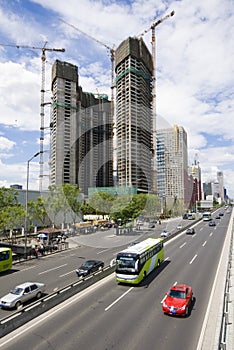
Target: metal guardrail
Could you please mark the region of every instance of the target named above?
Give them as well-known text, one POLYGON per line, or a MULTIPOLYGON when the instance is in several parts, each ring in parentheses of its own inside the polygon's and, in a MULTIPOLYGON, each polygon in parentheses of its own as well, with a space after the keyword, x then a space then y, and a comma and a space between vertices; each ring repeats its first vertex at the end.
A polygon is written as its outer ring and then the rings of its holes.
POLYGON ((233 246, 233 232, 230 243, 230 245, 229 256, 227 269, 225 285, 224 294, 223 307, 221 325, 219 340, 219 350, 227 350, 228 333, 227 330, 229 324, 230 326, 230 307, 232 306, 230 302, 230 297, 231 277, 232 262, 233 246))

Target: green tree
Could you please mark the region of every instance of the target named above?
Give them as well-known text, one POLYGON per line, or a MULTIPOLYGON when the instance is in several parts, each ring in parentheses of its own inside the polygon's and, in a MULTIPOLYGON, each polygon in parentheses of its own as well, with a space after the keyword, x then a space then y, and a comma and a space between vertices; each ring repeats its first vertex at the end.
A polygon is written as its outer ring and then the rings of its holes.
POLYGON ((60 198, 65 199, 64 204, 64 215, 68 214, 69 212, 72 218, 74 224, 75 221, 77 216, 81 215, 81 208, 83 203, 83 199, 80 195, 80 189, 75 185, 67 184, 63 184, 59 190, 59 194, 60 198), (68 208, 67 209, 66 204, 68 204, 68 208))
POLYGON ((2 235, 6 233, 10 230, 18 228, 23 226, 24 219, 26 214, 24 208, 21 204, 18 203, 17 195, 17 191, 15 191, 15 189, 2 187, 1 189, 0 187, 0 209, 1 213, 0 218, 0 234, 2 235))
POLYGON ((43 226, 46 226, 49 222, 50 221, 47 214, 46 205, 46 199, 42 197, 37 197, 36 200, 32 200, 28 202, 28 214, 29 214, 28 218, 30 222, 30 224, 32 224, 34 220, 40 223, 42 227, 43 226))
POLYGON ((88 205, 92 208, 93 208, 96 214, 104 215, 107 214, 109 215, 112 206, 115 199, 115 197, 109 193, 103 192, 99 191, 101 192, 96 192, 92 195, 88 201, 88 205))

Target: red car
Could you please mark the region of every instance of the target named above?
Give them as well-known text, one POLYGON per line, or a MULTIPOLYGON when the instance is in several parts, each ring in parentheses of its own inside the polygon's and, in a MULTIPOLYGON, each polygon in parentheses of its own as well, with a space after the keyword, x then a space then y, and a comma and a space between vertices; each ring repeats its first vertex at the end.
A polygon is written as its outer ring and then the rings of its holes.
POLYGON ((174 315, 181 315, 188 316, 189 311, 189 307, 193 299, 193 292, 191 287, 187 285, 183 284, 174 284, 166 294, 162 304, 162 309, 165 314, 174 315))

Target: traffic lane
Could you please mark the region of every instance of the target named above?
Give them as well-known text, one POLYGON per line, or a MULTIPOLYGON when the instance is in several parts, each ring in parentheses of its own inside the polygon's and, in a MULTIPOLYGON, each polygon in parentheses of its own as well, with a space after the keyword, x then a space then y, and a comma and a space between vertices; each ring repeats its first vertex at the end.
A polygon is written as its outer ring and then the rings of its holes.
MULTIPOLYGON (((26 262, 22 262, 16 272, 14 269, 1 276, 0 297, 1 297, 9 293, 15 286, 27 281, 32 281, 44 283, 46 286, 46 294, 49 294, 67 285, 77 281, 77 276, 75 271, 88 256, 94 258, 94 248, 84 248, 82 251, 78 249, 59 253, 54 255, 49 255, 40 259, 30 260, 26 262)), ((15 309, 10 310, 2 309, 0 307, 0 319, 4 318, 15 312, 15 309)))
MULTIPOLYGON (((210 284, 206 276, 211 276, 209 264, 205 262, 208 271, 200 268, 204 263, 204 258, 209 254, 202 254, 200 259, 194 260, 192 264, 185 264, 179 251, 177 258, 167 264, 157 276, 151 280, 148 279, 148 283, 140 287, 130 287, 116 284, 113 279, 101 290, 97 290, 95 295, 89 296, 80 303, 73 304, 72 308, 64 311, 65 315, 61 315, 61 319, 52 320, 52 325, 48 324, 42 329, 37 329, 36 333, 46 340, 46 347, 50 342, 57 349, 63 348, 70 349, 100 349, 113 347, 117 349, 151 349, 155 347, 155 338, 161 349, 174 349, 175 344, 180 344, 180 349, 195 349, 205 311, 204 295, 209 295, 210 284), (175 277, 180 281, 188 281, 192 278, 191 284, 195 290, 196 302, 189 318, 185 319, 164 316, 161 309, 161 302, 170 285, 176 281, 175 277), (197 308, 197 299, 198 291, 200 287, 203 298, 199 302, 201 308, 197 308), (198 275, 197 271, 202 271, 198 280, 190 276, 198 275), (183 344, 180 343, 183 338, 183 344), (207 292, 206 282, 208 286, 207 292)), ((213 257, 214 246, 210 251, 211 256, 208 260, 214 264, 217 251, 213 257)), ((193 259, 191 254, 190 261, 193 259)))
MULTIPOLYGON (((32 260, 21 264, 21 272, 25 273, 24 280, 21 275, 17 275, 14 281, 16 285, 21 283, 25 281, 35 281, 41 282, 46 284, 47 288, 47 293, 51 293, 65 286, 65 285, 73 283, 77 278, 75 270, 82 262, 86 258, 94 258, 94 254, 99 255, 106 255, 108 263, 110 259, 110 253, 112 257, 113 252, 107 249, 101 250, 95 250, 91 247, 84 246, 82 249, 78 249, 71 251, 64 251, 58 254, 48 256, 44 258, 37 260, 32 260), (80 261, 79 263, 76 261, 80 261), (25 277, 27 274, 27 278, 25 277)), ((2 286, 4 285, 6 289, 2 291, 1 295, 5 295, 13 288, 12 284, 8 289, 6 281, 2 286)), ((6 316, 5 309, 2 313, 0 310, 0 317, 2 318, 6 316)), ((174 245, 178 244, 182 238, 178 239, 174 241, 174 245)), ((183 248, 183 245, 179 246, 183 248)))

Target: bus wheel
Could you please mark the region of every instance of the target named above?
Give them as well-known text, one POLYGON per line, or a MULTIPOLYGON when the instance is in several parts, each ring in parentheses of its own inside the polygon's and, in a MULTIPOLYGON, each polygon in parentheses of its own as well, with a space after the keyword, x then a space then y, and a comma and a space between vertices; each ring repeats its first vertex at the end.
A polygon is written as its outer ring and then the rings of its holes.
POLYGON ((157 265, 159 267, 161 263, 159 259, 157 265))

